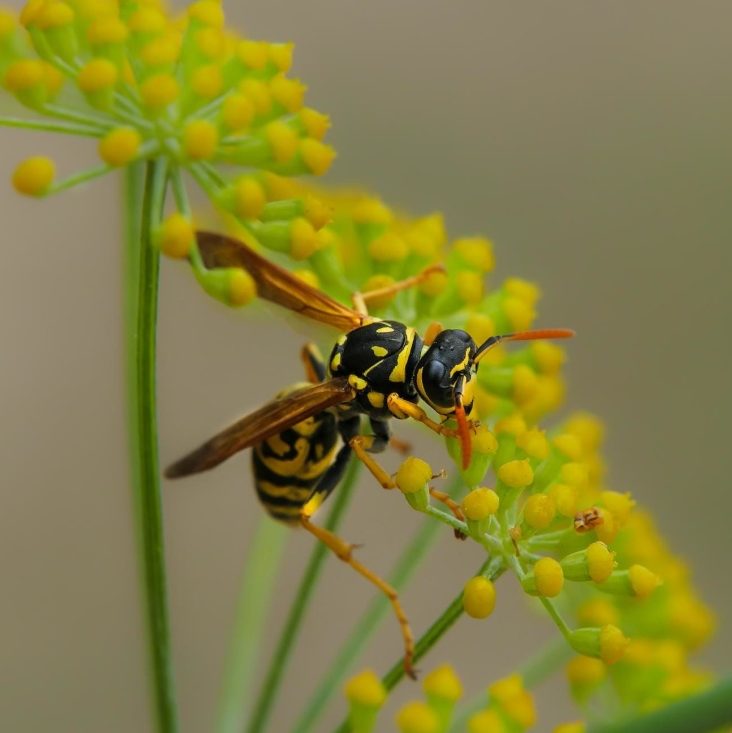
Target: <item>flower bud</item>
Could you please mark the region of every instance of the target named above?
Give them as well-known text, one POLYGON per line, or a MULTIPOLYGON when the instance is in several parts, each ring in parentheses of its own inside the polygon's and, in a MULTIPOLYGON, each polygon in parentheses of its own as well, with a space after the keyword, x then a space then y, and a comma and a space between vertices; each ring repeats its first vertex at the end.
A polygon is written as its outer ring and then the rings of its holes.
POLYGON ((482 576, 476 576, 468 581, 464 587, 463 596, 463 606, 466 613, 473 618, 480 619, 486 618, 494 611, 496 595, 494 585, 491 580, 482 576))
POLYGON ((570 554, 563 558, 560 563, 567 579, 575 581, 584 581, 591 580, 597 583, 604 583, 610 576, 615 565, 614 553, 610 551, 605 543, 599 541, 591 544, 585 549, 570 554))
POLYGON ((487 488, 478 488, 473 490, 465 496, 462 502, 462 507, 469 530, 475 534, 481 534, 487 531, 489 518, 497 512, 500 501, 497 493, 491 489, 487 488))
POLYGON ((433 474, 431 467, 424 461, 411 455, 400 466, 395 477, 395 483, 412 507, 419 511, 425 511, 429 503, 429 490, 428 483, 433 474))
POLYGON ((522 579, 522 586, 527 593, 544 597, 554 597, 560 594, 563 587, 564 577, 561 565, 555 559, 548 557, 543 557, 536 562, 531 572, 522 579))
POLYGON ((430 706, 423 702, 419 701, 413 701, 403 706, 397 714, 396 721, 400 733, 438 733, 440 726, 440 722, 437 713, 430 706))
POLYGON ((378 713, 386 699, 387 693, 377 674, 371 670, 365 670, 347 681, 344 692, 349 704, 349 718, 350 730, 354 733, 371 733, 374 729, 378 713))
POLYGON ((661 583, 660 577, 641 564, 635 564, 628 569, 613 572, 605 582, 598 586, 601 591, 617 595, 634 596, 640 598, 647 598, 661 583))
POLYGON ((580 654, 601 659, 607 665, 613 664, 622 658, 629 643, 627 639, 618 627, 609 624, 599 628, 581 628, 570 632, 569 641, 573 648, 580 654))

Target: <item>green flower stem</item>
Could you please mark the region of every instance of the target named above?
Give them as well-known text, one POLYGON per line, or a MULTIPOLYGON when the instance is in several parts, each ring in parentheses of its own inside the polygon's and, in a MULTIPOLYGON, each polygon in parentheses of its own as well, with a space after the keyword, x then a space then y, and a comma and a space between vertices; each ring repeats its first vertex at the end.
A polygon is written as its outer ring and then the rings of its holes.
MULTIPOLYGON (((382 595, 378 595, 354 627, 348 639, 327 671, 321 679, 306 708, 293 729, 293 733, 309 733, 323 712, 326 705, 351 669, 353 664, 390 608, 388 600, 382 595)), ((439 535, 439 523, 425 520, 420 526, 398 559, 387 581, 399 592, 407 583, 423 559, 428 549, 439 535)), ((451 483, 447 490, 448 495, 454 496, 463 483, 458 475, 451 483)))
POLYGON ((732 723, 732 675, 717 683, 713 686, 689 697, 684 698, 667 706, 633 719, 624 719, 611 723, 598 723, 588 727, 588 733, 706 733, 732 723))
MULTIPOLYGON (((517 671, 522 677, 524 687, 529 689, 539 685, 550 676, 562 665, 571 658, 574 653, 562 637, 556 636, 522 665, 517 671)), ((486 706, 487 700, 485 691, 481 691, 473 699, 462 705, 456 713, 450 729, 450 733, 463 733, 467 727, 467 722, 471 716, 486 706)))
POLYGON ((248 552, 242 585, 237 604, 233 637, 229 646, 227 663, 218 714, 217 731, 221 733, 238 733, 243 730, 250 710, 250 697, 254 682, 258 651, 278 574, 277 570, 290 533, 289 528, 265 515, 261 519, 248 552))
MULTIPOLYGON (((254 706, 253 716, 247 729, 248 733, 260 733, 265 729, 274 705, 291 651, 296 641, 304 615, 317 583, 325 558, 329 551, 325 544, 317 542, 311 553, 307 567, 296 592, 286 623, 280 637, 258 698, 254 706)), ((352 460, 342 483, 336 490, 332 508, 324 525, 327 530, 332 531, 336 530, 343 516, 359 474, 361 465, 360 461, 352 460)))
POLYGON ((107 165, 101 165, 77 173, 52 185, 46 195, 52 195, 71 188, 82 183, 87 182, 105 175, 115 169, 111 166, 107 165))
POLYGON ((13 117, 0 116, 0 126, 41 131, 52 132, 90 137, 100 137, 105 133, 104 129, 78 124, 59 122, 53 122, 45 120, 31 120, 13 117))
POLYGON ((171 733, 178 728, 172 673, 170 633, 168 616, 161 501, 158 460, 156 408, 156 332, 159 256, 152 243, 152 231, 160 218, 164 204, 166 171, 164 162, 152 161, 146 164, 144 188, 141 192, 142 169, 139 164, 129 167, 126 172, 125 191, 125 213, 127 258, 126 277, 126 339, 128 366, 128 408, 131 472, 139 553, 142 570, 151 672, 158 732, 171 733))
MULTIPOLYGON (((457 620, 463 614, 463 593, 461 590, 443 612, 415 643, 414 663, 418 662, 457 620)), ((494 557, 486 560, 475 574, 480 575, 496 580, 506 569, 503 557, 494 557)), ((403 678, 405 674, 402 657, 400 658, 384 676, 382 682, 387 691, 392 690, 403 678)), ((335 733, 349 733, 349 722, 345 720, 335 729, 335 733)))

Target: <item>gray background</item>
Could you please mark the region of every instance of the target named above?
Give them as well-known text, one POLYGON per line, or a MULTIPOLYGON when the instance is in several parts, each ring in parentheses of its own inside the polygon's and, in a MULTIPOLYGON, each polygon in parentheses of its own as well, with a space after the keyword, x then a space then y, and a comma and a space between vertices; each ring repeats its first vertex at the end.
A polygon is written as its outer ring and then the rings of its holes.
MULTIPOLYGON (((592 409, 607 421, 610 483, 650 506, 675 549, 689 559, 702 593, 718 610, 722 629, 702 658, 720 671, 730 660, 729 520, 729 318, 732 67, 729 40, 732 6, 727 2, 368 2, 249 2, 227 8, 230 21, 255 37, 296 41, 296 72, 310 85, 309 103, 332 114, 339 159, 328 181, 370 185, 392 204, 420 214, 442 209, 452 235, 486 233, 495 239, 499 275, 519 274, 542 285, 541 324, 573 326, 580 335, 570 346, 568 406, 592 409)), ((19 199, 6 184, 1 189, 4 258, 0 274, 1 491, 0 718, 4 731, 149 731, 141 628, 124 442, 118 189, 111 178, 41 203, 19 199)), ((203 297, 184 265, 163 265, 159 370, 162 460, 168 462, 231 417, 300 376, 294 350, 302 339, 283 320, 267 321, 227 310, 203 297)), ((259 515, 243 457, 206 476, 164 488, 175 661, 184 732, 209 730, 247 541, 259 515)), ((497 615, 481 625, 467 619, 444 640, 423 667, 452 660, 470 691, 509 671, 553 630, 545 617, 532 615, 510 580, 500 583, 497 615)), ((283 731, 307 694, 312 671, 329 659, 350 623, 373 595, 368 587, 336 562, 330 562, 271 730, 283 731)), ((364 480, 343 534, 365 544, 360 557, 383 572, 417 517, 364 480)), ((417 632, 425 628, 480 560, 476 548, 455 543, 447 534, 403 599, 417 632)), ((52 153, 66 174, 95 161, 91 142, 1 131, 0 154, 5 178, 25 154, 52 153)), ((266 644, 271 644, 312 541, 299 533, 292 537, 266 644)), ((399 651, 395 624, 387 623, 364 660, 383 670, 399 651)), ((542 693, 543 730, 568 712, 561 683, 542 693)), ((402 425, 400 434, 416 440, 421 432, 402 425)))

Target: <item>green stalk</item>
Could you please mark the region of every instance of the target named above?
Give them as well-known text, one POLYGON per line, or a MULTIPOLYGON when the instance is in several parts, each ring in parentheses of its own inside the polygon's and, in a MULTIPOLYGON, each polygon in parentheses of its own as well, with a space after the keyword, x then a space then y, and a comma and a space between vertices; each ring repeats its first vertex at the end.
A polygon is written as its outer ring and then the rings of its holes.
POLYGON ((598 723, 588 727, 588 733, 707 733, 732 722, 732 677, 727 677, 710 688, 634 719, 624 719, 611 723, 598 723))
MULTIPOLYGON (((457 620, 463 614, 463 593, 461 590, 443 612, 415 643, 414 663, 420 660, 457 620)), ((505 571, 504 559, 500 557, 493 557, 485 561, 476 574, 495 580, 505 571)), ((402 657, 400 658, 382 678, 382 683, 387 691, 391 691, 403 678, 405 674, 402 657)), ((345 720, 336 728, 335 733, 349 733, 349 722, 345 720)))
MULTIPOLYGON (((272 711, 290 655, 290 651, 294 646, 306 610, 320 574, 328 549, 323 543, 317 542, 311 553, 307 567, 296 592, 290 611, 276 648, 257 701, 254 707, 254 715, 247 729, 248 733, 261 733, 265 728, 272 711)), ((324 526, 330 531, 335 531, 346 509, 361 466, 360 461, 352 460, 342 483, 337 489, 332 508, 324 526)))
POLYGON ((230 645, 219 708, 216 730, 220 733, 237 733, 244 728, 250 711, 250 700, 259 649, 277 575, 277 570, 290 533, 289 528, 267 516, 262 516, 248 552, 241 589, 237 603, 233 637, 230 645))
MULTIPOLYGON (((333 694, 347 674, 391 606, 383 595, 379 595, 373 601, 354 627, 349 637, 319 683, 306 708, 291 733, 309 733, 321 714, 333 694)), ((401 591, 423 559, 427 550, 437 537, 440 526, 438 522, 424 521, 420 526, 410 542, 405 548, 396 563, 388 581, 397 591, 401 591)), ((447 492, 452 496, 463 483, 458 476, 451 484, 447 492)))
MULTIPOLYGON (((558 669, 557 668, 569 660, 574 653, 563 637, 557 635, 520 667, 517 672, 522 676, 524 688, 529 689, 539 685, 558 669)), ((467 722, 473 714, 486 707, 488 701, 485 691, 481 691, 473 699, 462 705, 456 713, 450 729, 450 733, 463 733, 467 728, 467 722)))
POLYGON ((172 674, 170 633, 168 616, 161 501, 158 460, 156 407, 156 333, 159 255, 152 242, 152 232, 161 217, 165 195, 166 165, 157 160, 146 163, 143 191, 141 166, 136 165, 127 169, 125 185, 126 267, 126 327, 128 410, 131 472, 138 549, 141 565, 153 693, 158 733, 172 733, 177 730, 177 715, 172 674))

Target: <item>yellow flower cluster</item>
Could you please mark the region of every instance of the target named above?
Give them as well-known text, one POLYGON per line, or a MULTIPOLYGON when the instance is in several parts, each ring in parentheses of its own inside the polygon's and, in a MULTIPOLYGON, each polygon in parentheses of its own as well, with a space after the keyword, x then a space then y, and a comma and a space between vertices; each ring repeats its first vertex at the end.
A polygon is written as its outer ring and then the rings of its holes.
POLYGON ((169 13, 159 0, 29 0, 18 16, 9 10, 0 10, 0 85, 15 100, 18 117, 0 117, 0 124, 94 138, 101 164, 58 181, 54 161, 38 155, 21 162, 12 174, 13 186, 22 194, 39 197, 55 193, 139 161, 165 163, 178 210, 160 226, 157 241, 163 252, 175 258, 191 257, 196 276, 207 291, 232 305, 240 305, 255 296, 250 278, 232 273, 208 273, 195 256, 193 230, 184 184, 184 174, 194 179, 210 198, 267 243, 303 259, 315 249, 315 233, 328 213, 312 201, 282 201, 269 185, 267 174, 282 176, 325 173, 336 153, 322 141, 330 125, 328 117, 304 105, 305 84, 287 75, 292 61, 292 45, 259 41, 241 37, 226 27, 223 10, 218 0, 196 0, 182 13, 169 13), (220 167, 234 164, 238 172, 234 178, 220 167))
POLYGON ((488 705, 473 715, 468 722, 468 733, 522 733, 536 724, 537 715, 533 696, 525 689, 522 678, 518 673, 497 681, 488 687, 488 705))

